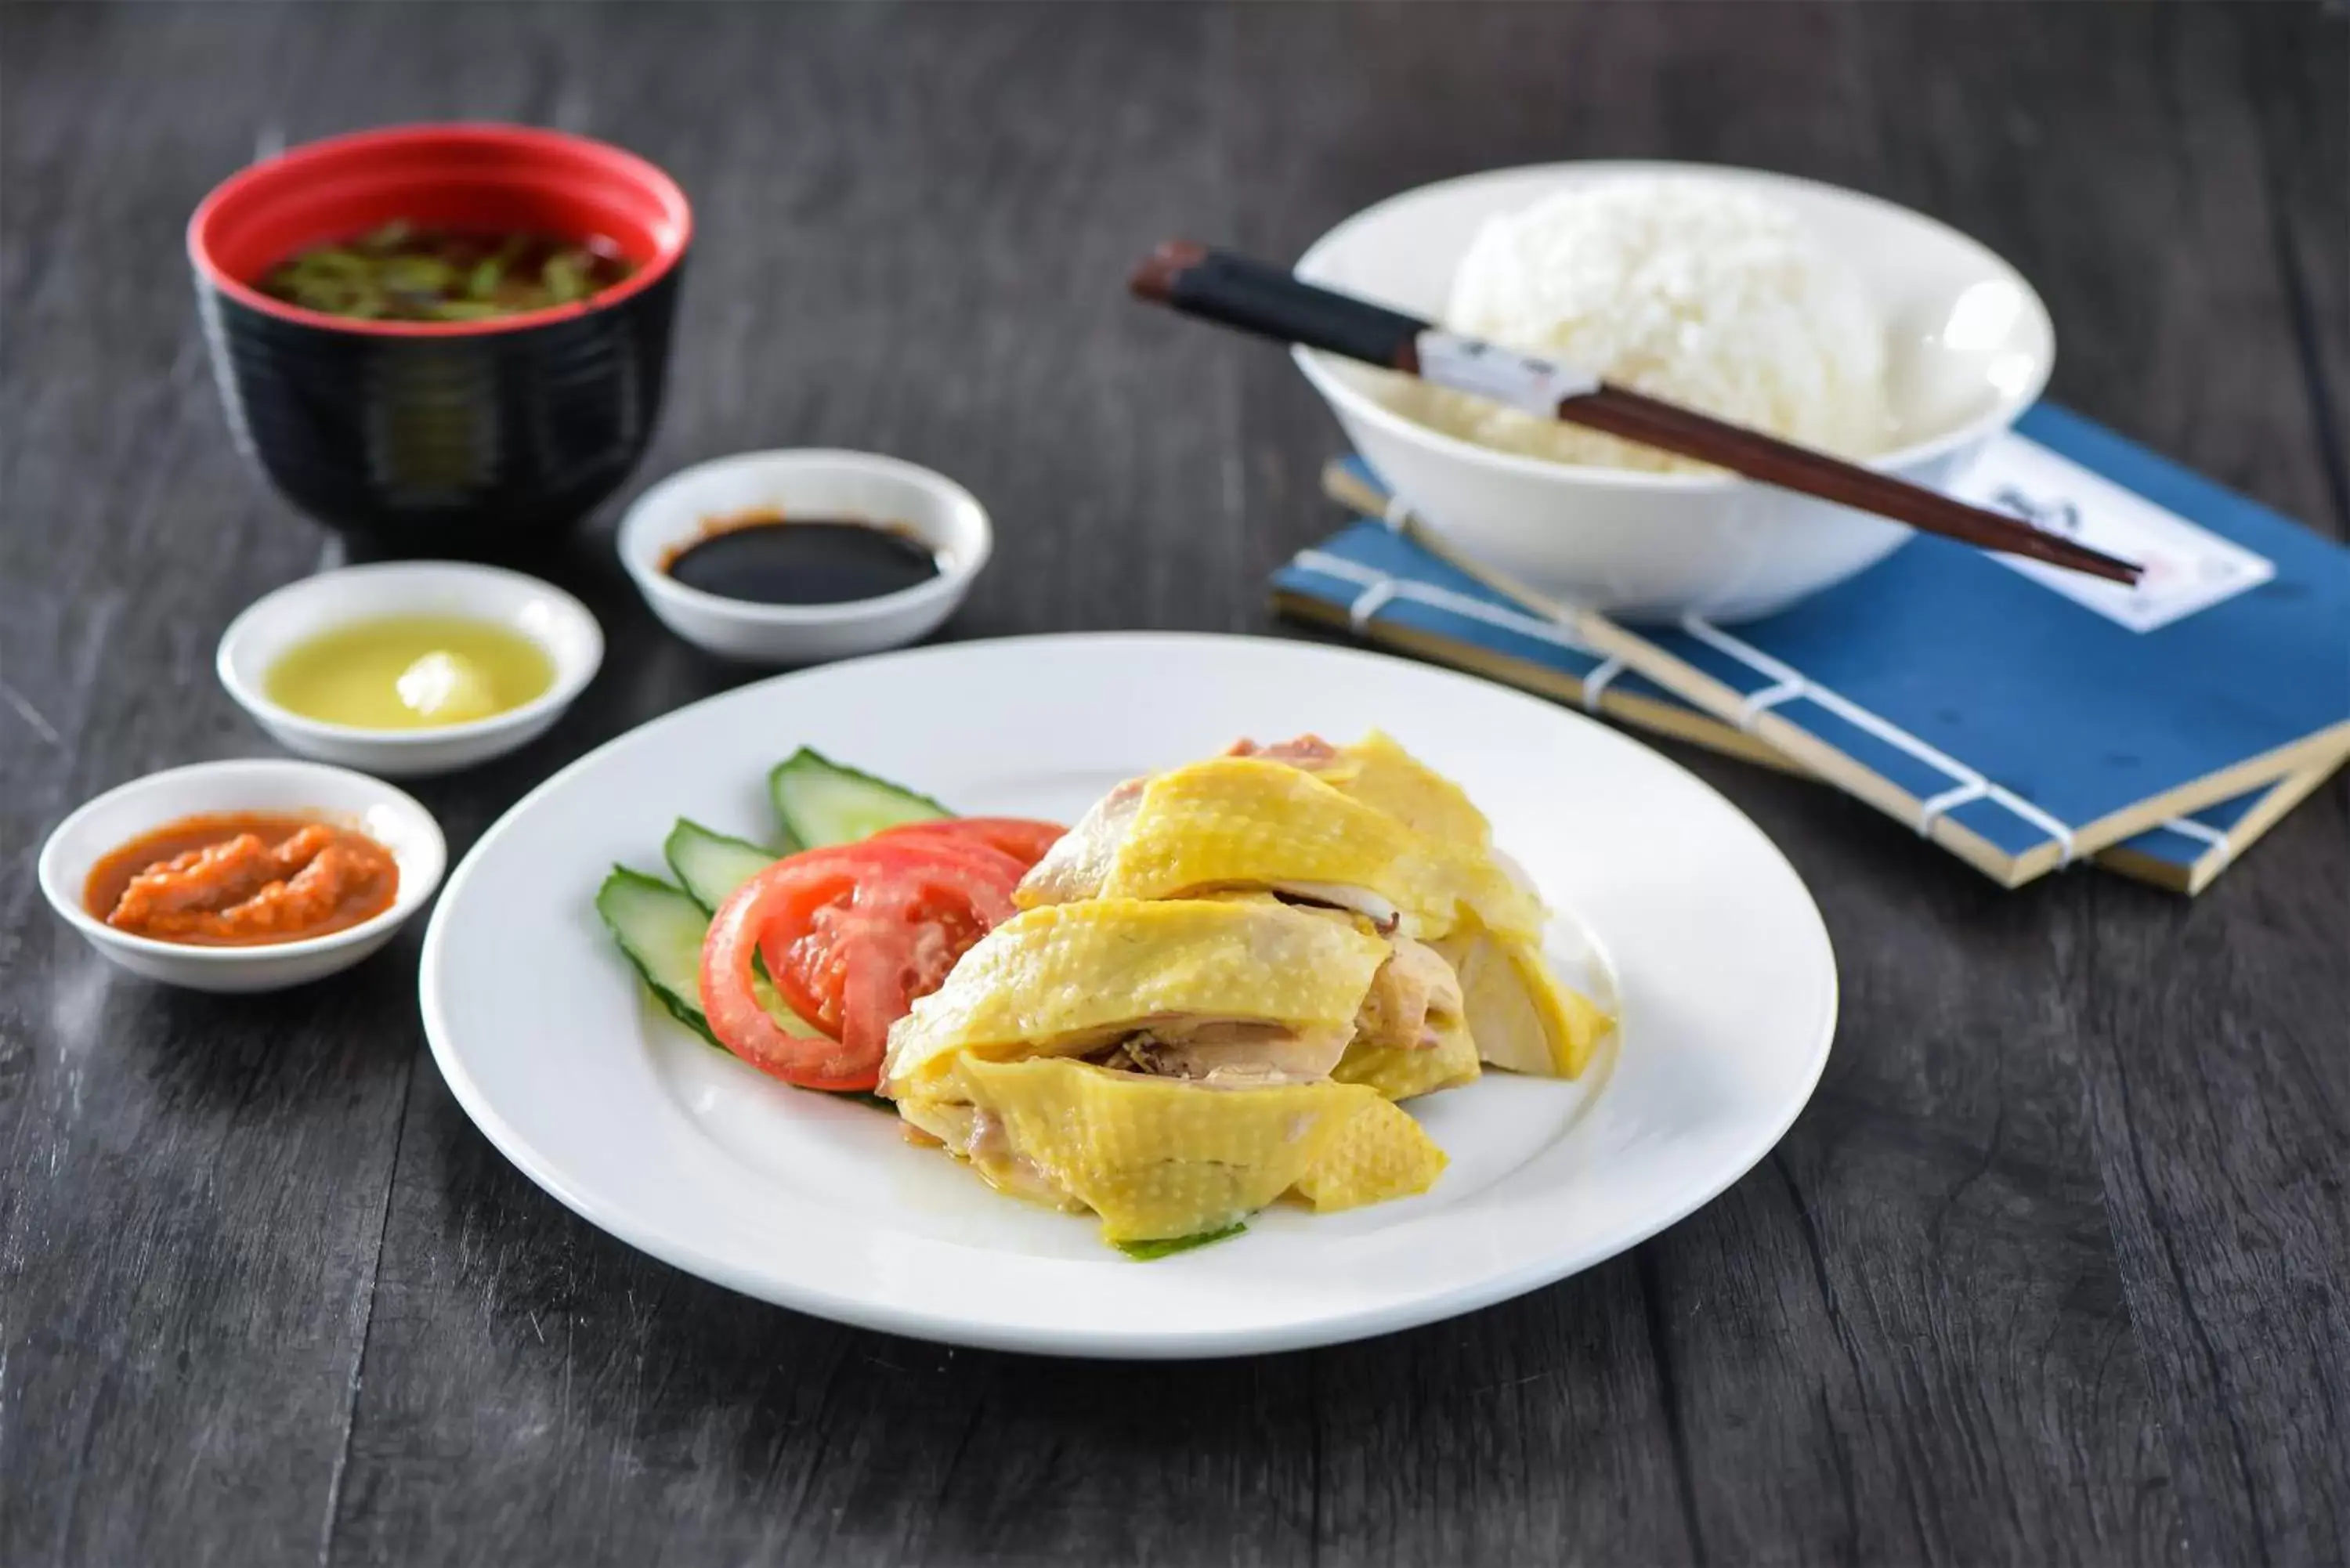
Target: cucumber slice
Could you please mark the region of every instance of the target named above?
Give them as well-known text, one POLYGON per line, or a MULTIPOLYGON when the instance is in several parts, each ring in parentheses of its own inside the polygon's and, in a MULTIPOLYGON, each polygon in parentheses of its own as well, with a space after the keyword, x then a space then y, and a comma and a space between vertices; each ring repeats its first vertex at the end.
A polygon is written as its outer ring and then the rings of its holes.
POLYGON ((716 1046, 699 1002, 698 976, 701 950, 709 921, 707 912, 682 890, 657 878, 616 866, 596 895, 595 907, 619 947, 659 1001, 680 1022, 716 1046))
POLYGON ((808 849, 857 841, 896 825, 949 817, 954 814, 934 799, 834 763, 805 746, 770 772, 770 791, 790 849, 808 849))
POLYGON ((1113 1244, 1135 1261, 1153 1261, 1223 1241, 1243 1233, 1248 1229, 1245 1221, 1238 1221, 1216 1230, 1177 1238, 1120 1241, 1113 1244))
MULTIPOLYGON (((595 906, 619 945, 656 997, 671 1015, 716 1047, 720 1044, 709 1028, 699 1000, 699 959, 709 922, 708 912, 682 890, 668 883, 625 867, 615 867, 598 893, 595 906)), ((754 993, 779 1027, 796 1035, 814 1036, 822 1033, 785 1004, 764 975, 754 973, 754 993)))
POLYGON ((680 818, 663 846, 665 858, 688 894, 706 911, 712 911, 742 884, 778 858, 774 853, 741 839, 718 834, 687 819, 680 818))

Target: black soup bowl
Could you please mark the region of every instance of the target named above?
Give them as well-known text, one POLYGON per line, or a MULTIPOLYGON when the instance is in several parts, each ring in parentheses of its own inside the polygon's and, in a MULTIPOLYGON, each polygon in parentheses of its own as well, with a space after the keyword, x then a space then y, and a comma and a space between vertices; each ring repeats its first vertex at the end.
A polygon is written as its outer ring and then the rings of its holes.
POLYGON ((648 445, 660 406, 678 289, 691 236, 691 210, 677 183, 650 162, 609 144, 543 129, 495 124, 444 124, 373 130, 311 143, 242 171, 213 190, 192 215, 187 237, 206 337, 235 441, 282 494, 312 517, 384 553, 506 556, 549 540, 588 513, 623 482, 648 445), (259 286, 276 265, 311 247, 348 242, 398 222, 430 230, 556 235, 617 251, 631 269, 622 280, 577 302, 475 320, 408 321, 330 315, 275 297, 259 286))

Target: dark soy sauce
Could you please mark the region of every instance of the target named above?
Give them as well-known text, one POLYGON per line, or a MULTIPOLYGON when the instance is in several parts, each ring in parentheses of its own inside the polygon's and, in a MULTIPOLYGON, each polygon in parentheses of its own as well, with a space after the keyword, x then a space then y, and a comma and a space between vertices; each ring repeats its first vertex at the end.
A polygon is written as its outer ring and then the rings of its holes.
POLYGON ((672 555, 664 566, 668 575, 685 586, 727 598, 772 605, 822 605, 873 598, 908 588, 940 576, 937 555, 921 541, 897 528, 858 521, 826 519, 786 519, 776 514, 755 514, 712 522, 706 535, 672 555))

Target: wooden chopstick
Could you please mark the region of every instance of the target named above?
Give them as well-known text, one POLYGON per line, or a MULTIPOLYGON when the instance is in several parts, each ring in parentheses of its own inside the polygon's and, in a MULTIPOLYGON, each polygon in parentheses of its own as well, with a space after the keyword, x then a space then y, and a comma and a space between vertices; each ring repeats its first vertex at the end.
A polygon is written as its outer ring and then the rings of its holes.
POLYGON ((2024 556, 2133 586, 2142 568, 2026 524, 1804 447, 1504 348, 1451 334, 1419 318, 1300 280, 1284 269, 1182 240, 1164 243, 1134 271, 1128 286, 1139 297, 1255 335, 1326 350, 1729 469, 1748 478, 1868 512, 1979 547, 2024 556))

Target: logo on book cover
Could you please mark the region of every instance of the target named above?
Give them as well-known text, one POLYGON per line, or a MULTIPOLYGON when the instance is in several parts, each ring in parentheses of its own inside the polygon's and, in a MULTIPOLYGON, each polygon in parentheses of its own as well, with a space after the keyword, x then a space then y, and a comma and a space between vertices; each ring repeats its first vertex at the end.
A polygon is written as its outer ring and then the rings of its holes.
POLYGON ((1993 445, 1953 492, 1957 498, 2009 514, 2048 532, 2140 565, 2145 570, 2135 588, 2095 578, 2041 562, 1998 554, 1991 558, 2118 624, 2143 634, 2218 605, 2273 577, 2272 561, 2022 436, 2010 434, 1993 445))

